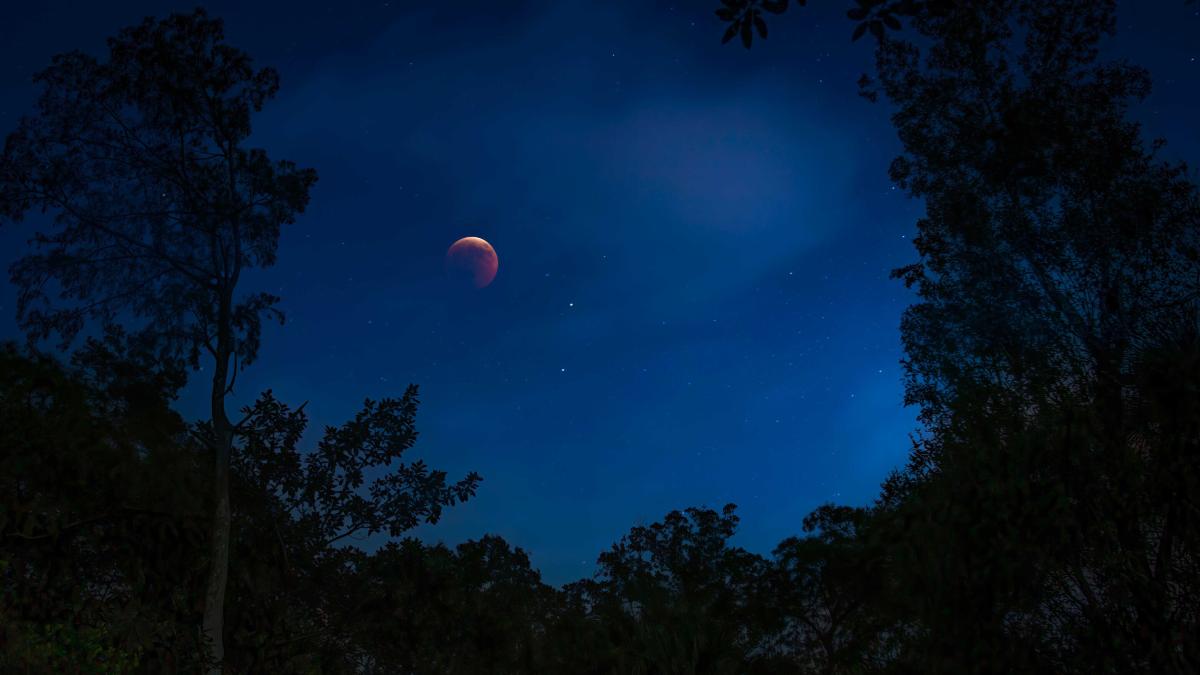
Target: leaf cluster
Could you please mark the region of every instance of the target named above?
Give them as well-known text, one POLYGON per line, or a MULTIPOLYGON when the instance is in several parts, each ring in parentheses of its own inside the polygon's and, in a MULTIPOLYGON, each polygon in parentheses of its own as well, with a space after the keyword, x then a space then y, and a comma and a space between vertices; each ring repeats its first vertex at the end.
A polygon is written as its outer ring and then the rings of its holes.
POLYGON ((60 55, 34 79, 43 88, 34 115, 23 117, 5 142, 0 159, 0 219, 17 222, 33 209, 52 214, 55 227, 34 234, 35 251, 13 265, 10 276, 19 290, 17 315, 32 341, 58 334, 65 345, 92 320, 103 326, 128 325, 140 319, 142 339, 155 345, 159 360, 174 358, 196 367, 201 352, 233 354, 244 365, 254 360, 259 347, 262 317, 282 320, 274 295, 254 292, 238 299, 233 293, 243 269, 273 265, 280 229, 305 208, 316 173, 287 161, 271 161, 262 149, 244 147, 251 133, 250 119, 278 90, 278 75, 270 68, 255 69, 246 54, 224 43, 222 23, 200 10, 126 28, 109 40, 106 61, 78 51, 60 55))

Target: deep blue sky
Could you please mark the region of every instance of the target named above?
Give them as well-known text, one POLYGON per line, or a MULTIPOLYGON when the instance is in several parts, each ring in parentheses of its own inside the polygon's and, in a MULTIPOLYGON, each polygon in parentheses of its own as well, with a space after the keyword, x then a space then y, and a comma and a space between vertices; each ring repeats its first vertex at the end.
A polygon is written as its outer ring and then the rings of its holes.
MULTIPOLYGON (((351 417, 365 397, 398 396, 409 381, 421 385, 420 440, 411 454, 456 476, 475 469, 485 477, 478 496, 417 535, 451 544, 493 532, 526 549, 551 584, 590 575, 597 554, 634 526, 686 506, 737 503, 743 524, 735 542, 764 555, 822 502, 867 504, 888 470, 904 461, 915 413, 902 407, 898 318, 911 297, 887 272, 914 259, 910 239, 922 207, 892 188, 885 169, 898 148, 885 105, 860 100, 853 81, 870 66, 869 46, 850 43, 845 0, 823 0, 779 18, 752 52, 721 44, 715 0, 600 2, 393 2, 206 4, 211 14, 225 18, 228 41, 281 72, 281 93, 255 121, 254 143, 320 172, 309 210, 281 237, 279 263, 244 283, 283 295, 288 324, 267 333, 261 359, 239 380, 238 406, 268 386, 290 403, 307 402, 315 428, 351 417), (447 285, 441 264, 447 245, 466 234, 486 237, 500 254, 500 273, 491 287, 466 295, 447 285)), ((1156 92, 1139 111, 1151 133, 1169 137, 1168 157, 1200 159, 1198 7, 1179 0, 1156 0, 1121 9, 1121 34, 1111 51, 1152 68, 1156 92)), ((28 78, 56 53, 76 48, 101 54, 105 37, 143 17, 192 8, 193 2, 71 2, 8 8, 0 28, 0 132, 7 133, 36 96, 28 78)), ((6 267, 23 249, 29 228, 0 231, 0 260, 6 267)), ((12 286, 0 288, 0 338, 16 337, 12 286)), ((203 392, 188 390, 179 406, 201 413, 203 392)))

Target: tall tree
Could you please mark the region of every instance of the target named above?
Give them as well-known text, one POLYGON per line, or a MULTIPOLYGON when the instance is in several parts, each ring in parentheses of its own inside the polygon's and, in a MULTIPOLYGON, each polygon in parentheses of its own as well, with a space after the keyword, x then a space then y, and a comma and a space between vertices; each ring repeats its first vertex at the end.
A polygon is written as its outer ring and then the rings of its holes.
POLYGON ((264 150, 247 147, 251 117, 278 89, 278 74, 270 68, 254 69, 248 55, 224 43, 222 23, 198 10, 126 28, 108 41, 108 59, 101 61, 79 51, 60 55, 35 78, 43 87, 35 115, 24 118, 6 141, 0 165, 0 216, 16 221, 33 208, 54 213, 54 226, 33 238, 40 251, 22 258, 10 271, 20 290, 18 317, 32 339, 58 334, 66 346, 90 319, 104 325, 139 322, 135 337, 155 350, 159 359, 199 367, 203 358, 211 368, 210 411, 214 465, 210 564, 202 629, 210 644, 211 673, 218 673, 223 655, 223 613, 230 544, 229 464, 237 425, 228 418, 225 405, 239 370, 252 362, 258 353, 262 318, 281 318, 273 294, 244 292, 238 287, 244 270, 273 264, 280 230, 305 208, 316 174, 286 161, 271 161, 264 150))
MULTIPOLYGON (((1127 63, 1099 61, 1100 45, 1115 30, 1115 2, 860 0, 847 14, 857 23, 854 38, 869 31, 876 39, 876 83, 864 78, 864 95, 888 99, 905 153, 891 164, 892 179, 927 205, 916 242, 919 262, 895 271, 921 298, 903 316, 907 402, 919 406, 928 434, 917 443, 908 468, 885 482, 883 500, 901 537, 893 542, 893 561, 912 588, 910 607, 926 628, 922 650, 939 658, 926 671, 957 672, 1043 667, 1082 672, 1193 672, 1198 654, 1183 637, 1196 629, 1200 512, 1192 495, 1200 482, 1195 449, 1194 340, 1200 315, 1200 198, 1186 167, 1157 159, 1162 140, 1147 144, 1128 110, 1151 90, 1148 73, 1127 63), (908 32, 892 33, 899 15, 909 20, 908 32)), ((747 43, 768 4, 782 11, 787 2, 725 0, 719 13, 747 43)))
MULTIPOLYGON (((910 42, 882 39, 877 50, 880 89, 897 108, 893 118, 907 153, 892 164, 892 179, 925 201, 927 214, 918 224, 918 263, 896 271, 922 298, 903 318, 908 397, 937 438, 926 458, 929 472, 941 472, 936 500, 972 512, 981 504, 993 505, 967 522, 946 520, 947 527, 975 527, 976 550, 963 552, 991 601, 970 608, 979 630, 1018 636, 1020 623, 1046 624, 1037 615, 1073 598, 1084 598, 1077 614, 1058 614, 1048 627, 1077 643, 1072 659, 1095 658, 1086 644, 1108 644, 1113 661, 1083 667, 1188 672, 1177 638, 1195 607, 1181 587, 1195 588, 1195 580, 1180 574, 1200 544, 1199 531, 1183 529, 1188 497, 1153 480, 1166 445, 1134 442, 1140 424, 1131 413, 1146 394, 1133 375, 1139 354, 1197 321, 1200 292, 1200 199, 1185 167, 1158 161, 1127 110, 1150 91, 1148 73, 1128 64, 1099 62, 1099 44, 1115 27, 1115 2, 961 2, 943 16, 917 17, 912 28, 931 44, 923 50, 910 42), (1019 593, 1033 583, 1044 585, 1043 602, 1024 605, 1019 593)), ((1194 478, 1197 467, 1174 465, 1194 478)))

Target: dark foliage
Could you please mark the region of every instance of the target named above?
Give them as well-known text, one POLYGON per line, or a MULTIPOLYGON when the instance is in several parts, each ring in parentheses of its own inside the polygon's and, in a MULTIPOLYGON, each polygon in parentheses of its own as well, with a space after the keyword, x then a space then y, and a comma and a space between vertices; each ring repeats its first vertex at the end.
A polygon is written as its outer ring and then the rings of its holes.
POLYGON ((248 55, 224 43, 222 23, 199 10, 126 28, 108 40, 107 61, 77 51, 59 55, 34 80, 43 87, 35 115, 22 118, 16 130, 7 136, 0 160, 0 218, 18 221, 31 209, 52 213, 55 226, 34 236, 35 250, 12 266, 11 276, 18 289, 18 319, 32 342, 58 334, 64 349, 90 320, 106 328, 135 323, 136 342, 163 363, 199 368, 202 355, 212 359, 210 439, 215 467, 210 564, 204 623, 215 674, 223 654, 223 623, 230 537, 229 462, 235 430, 223 406, 240 370, 259 354, 262 318, 283 319, 270 293, 239 293, 243 270, 273 265, 280 229, 305 209, 316 174, 286 161, 271 161, 263 149, 244 147, 251 132, 251 118, 278 90, 278 75, 271 69, 254 69, 248 55))
POLYGON ((1193 355, 1200 310, 1197 293, 1200 199, 1186 168, 1155 159, 1161 140, 1147 148, 1127 108, 1149 92, 1149 74, 1131 64, 1098 62, 1098 44, 1115 26, 1113 2, 878 2, 852 8, 856 39, 869 29, 876 38, 877 77, 862 80, 867 98, 886 96, 905 152, 891 167, 892 180, 926 203, 927 216, 918 222, 918 262, 894 272, 921 297, 902 320, 908 403, 918 406, 927 431, 915 444, 908 467, 884 483, 878 529, 901 619, 912 630, 896 656, 895 665, 922 672, 1194 672, 1200 665, 1192 636, 1198 629, 1200 578, 1195 562, 1200 542, 1194 492, 1199 485, 1193 355), (884 35, 889 11, 909 19, 912 41, 884 35), (1167 390, 1171 412, 1161 418, 1167 390))
POLYGON ((0 662, 6 670, 48 672, 88 659, 127 666, 141 659, 175 659, 195 652, 200 607, 196 602, 203 587, 202 547, 208 534, 204 513, 205 475, 194 452, 180 451, 188 446, 184 421, 168 409, 162 393, 173 391, 176 383, 152 371, 140 371, 150 377, 130 378, 133 369, 113 351, 114 341, 91 342, 77 360, 90 364, 85 376, 78 376, 48 357, 22 354, 12 343, 0 350, 0 568, 4 589, 0 610, 5 646, 0 662))
MULTIPOLYGON (((1111 1, 861 1, 849 12, 854 36, 874 35, 878 70, 866 93, 887 99, 905 152, 891 166, 892 179, 925 204, 915 262, 894 272, 919 295, 903 319, 907 399, 924 421, 905 468, 886 478, 878 501, 867 509, 824 504, 766 559, 729 544, 739 522, 733 505, 671 512, 660 522, 635 527, 600 556, 595 576, 556 589, 545 585, 523 551, 492 535, 451 548, 398 537, 473 495, 481 479, 473 473, 458 481, 403 456, 415 445, 417 389, 375 402, 301 451, 307 416, 265 391, 235 425, 214 407, 214 419, 188 424, 170 406, 205 340, 223 329, 228 363, 257 351, 257 319, 274 301, 259 295, 232 311, 228 269, 271 263, 278 227, 301 207, 311 176, 239 150, 228 155, 252 180, 231 192, 203 180, 177 194, 165 166, 204 166, 203 145, 189 145, 190 125, 157 136, 207 104, 173 88, 171 73, 188 73, 226 93, 224 114, 236 130, 274 89, 274 80, 219 44, 219 27, 199 14, 129 30, 112 44, 114 66, 69 54, 48 70, 41 114, 10 137, 0 168, 0 204, 12 218, 37 205, 55 211, 61 228, 16 268, 27 328, 71 334, 88 315, 106 329, 76 350, 69 364, 13 344, 0 352, 0 669, 16 672, 194 672, 205 665, 201 627, 211 566, 214 456, 227 447, 231 502, 224 670, 231 673, 847 674, 852 673, 1194 673, 1200 669, 1200 403, 1200 196, 1185 167, 1160 162, 1127 110, 1149 90, 1149 75, 1130 64, 1098 62, 1098 46, 1114 27, 1111 1), (214 214, 266 184, 283 202, 251 204, 245 239, 214 214), (214 290, 187 275, 239 241, 259 243, 217 265, 214 290), (126 109, 105 111, 107 101, 125 101, 141 116, 132 130, 111 125, 126 109), (47 309, 51 280, 84 307, 47 309), (346 545, 366 535, 388 537, 374 553, 346 545), (149 142, 119 162, 107 143, 149 142), (127 98, 134 87, 170 93, 154 101, 127 98), (84 106, 63 107, 62 91, 85 91, 84 106), (177 30, 195 54, 164 43, 177 30), (140 287, 117 274, 127 260, 140 287), (126 331, 129 317, 152 320, 126 331)), ((789 2, 726 0, 718 14, 747 46, 789 2)))

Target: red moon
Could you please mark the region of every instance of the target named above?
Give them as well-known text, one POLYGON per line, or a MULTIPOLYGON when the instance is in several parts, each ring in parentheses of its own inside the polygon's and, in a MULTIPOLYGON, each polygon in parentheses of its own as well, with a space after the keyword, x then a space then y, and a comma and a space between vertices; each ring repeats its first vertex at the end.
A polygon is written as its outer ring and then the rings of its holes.
POLYGON ((468 236, 458 240, 451 245, 446 254, 446 268, 449 275, 453 278, 467 281, 476 288, 484 288, 492 282, 498 272, 498 257, 492 246, 480 237, 468 236))

